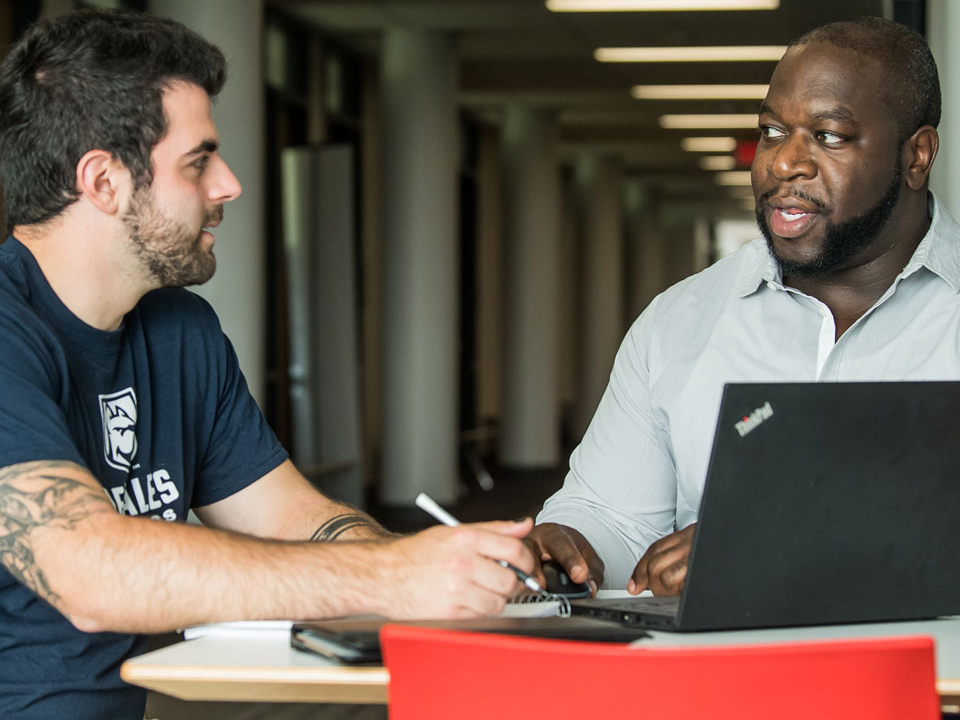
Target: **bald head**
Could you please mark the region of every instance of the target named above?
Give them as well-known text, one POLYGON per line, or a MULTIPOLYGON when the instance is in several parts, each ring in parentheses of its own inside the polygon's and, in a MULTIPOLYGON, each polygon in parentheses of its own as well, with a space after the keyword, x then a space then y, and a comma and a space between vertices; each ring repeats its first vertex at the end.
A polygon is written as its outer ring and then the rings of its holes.
POLYGON ((812 30, 790 44, 791 48, 811 43, 826 43, 855 52, 860 55, 877 61, 887 77, 884 101, 895 114, 902 141, 910 136, 920 127, 927 125, 937 128, 941 113, 941 95, 937 67, 931 52, 924 38, 904 25, 878 17, 863 17, 857 19, 832 23, 812 30))

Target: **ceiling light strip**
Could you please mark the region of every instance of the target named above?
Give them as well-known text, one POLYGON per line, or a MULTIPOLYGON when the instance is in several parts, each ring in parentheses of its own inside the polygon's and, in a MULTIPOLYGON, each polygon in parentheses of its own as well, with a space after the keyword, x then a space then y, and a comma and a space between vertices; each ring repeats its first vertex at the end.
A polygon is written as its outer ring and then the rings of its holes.
POLYGON ((758 117, 756 113, 748 113, 746 114, 668 114, 660 117, 659 123, 662 128, 669 129, 712 129, 745 128, 757 128, 758 117))
POLYGON ((684 151, 693 152, 732 152, 736 146, 736 140, 732 137, 687 137, 680 140, 681 147, 684 151))
POLYGON ((723 11, 746 10, 771 10, 779 8, 779 0, 547 0, 546 5, 547 9, 554 12, 623 12, 646 11, 723 11))
POLYGON ((786 50, 786 46, 692 46, 682 47, 676 46, 664 47, 626 47, 598 48, 594 53, 595 59, 601 62, 723 62, 748 61, 778 61, 786 50))
POLYGON ((763 99, 766 95, 769 86, 765 84, 692 84, 688 85, 635 85, 630 92, 635 99, 763 99))
POLYGON ((719 172, 714 175, 714 179, 716 184, 724 186, 747 186, 751 185, 751 175, 750 171, 730 171, 726 172, 719 172))
POLYGON ((710 171, 730 171, 736 169, 736 159, 730 155, 710 155, 699 158, 699 164, 702 169, 710 171))

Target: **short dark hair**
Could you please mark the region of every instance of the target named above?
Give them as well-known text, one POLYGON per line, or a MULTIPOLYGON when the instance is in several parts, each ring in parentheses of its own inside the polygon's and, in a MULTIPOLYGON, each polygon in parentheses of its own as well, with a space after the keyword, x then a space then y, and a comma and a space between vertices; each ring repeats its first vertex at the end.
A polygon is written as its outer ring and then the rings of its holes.
POLYGON ((879 62, 889 77, 885 99, 896 114, 902 142, 923 125, 938 126, 941 114, 941 91, 936 63, 925 39, 915 31, 897 22, 878 17, 869 16, 824 25, 807 33, 792 43, 790 47, 815 42, 824 42, 853 51, 879 62))
POLYGON ((202 87, 212 99, 219 93, 226 79, 226 60, 217 48, 181 24, 171 20, 132 11, 89 10, 72 13, 33 26, 16 43, 0 67, 0 178, 3 184, 8 230, 15 225, 38 224, 55 217, 78 198, 75 169, 80 158, 91 149, 103 149, 118 159, 131 171, 135 189, 150 185, 153 172, 150 156, 153 148, 166 134, 167 124, 162 105, 163 92, 172 82, 185 81, 202 87))

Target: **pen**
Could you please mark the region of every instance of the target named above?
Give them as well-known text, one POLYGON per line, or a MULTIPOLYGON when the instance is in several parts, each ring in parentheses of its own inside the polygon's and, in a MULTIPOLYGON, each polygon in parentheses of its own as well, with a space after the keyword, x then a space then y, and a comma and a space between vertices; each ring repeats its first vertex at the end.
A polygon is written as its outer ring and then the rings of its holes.
MULTIPOLYGON (((424 493, 420 493, 415 500, 415 504, 443 524, 451 527, 455 527, 461 524, 457 519, 437 504, 434 500, 424 493)), ((548 595, 535 579, 523 571, 504 560, 494 560, 500 565, 513 571, 521 582, 531 590, 540 595, 548 595)))

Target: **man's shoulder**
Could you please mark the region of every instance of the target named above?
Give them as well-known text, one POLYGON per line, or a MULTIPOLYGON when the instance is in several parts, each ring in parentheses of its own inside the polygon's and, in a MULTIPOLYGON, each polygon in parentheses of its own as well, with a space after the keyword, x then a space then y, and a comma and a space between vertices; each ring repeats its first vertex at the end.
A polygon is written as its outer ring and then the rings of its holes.
POLYGON ((0 296, 4 300, 0 305, 25 305, 28 292, 26 273, 21 259, 12 249, 12 243, 6 242, 0 245, 0 296))
POLYGON ((196 359, 196 365, 205 367, 220 366, 228 359, 230 352, 217 314, 208 301, 194 292, 181 288, 163 288, 151 292, 144 296, 125 320, 125 342, 136 348, 142 348, 149 353, 160 353, 166 355, 172 352, 196 359))
POLYGON ((168 287, 154 290, 144 295, 138 303, 138 308, 162 315, 166 314, 186 312, 191 314, 216 316, 209 302, 196 293, 182 287, 168 287))
POLYGON ((204 331, 220 330, 219 318, 209 302, 197 294, 184 288, 162 288, 150 292, 143 296, 135 308, 135 313, 140 322, 148 329, 169 328, 178 326, 184 328, 197 328, 204 331))
POLYGON ((762 272, 769 258, 764 240, 761 238, 747 243, 737 251, 718 260, 704 269, 674 284, 658 296, 655 302, 659 305, 661 312, 671 309, 687 311, 694 306, 706 304, 713 305, 722 298, 734 295, 740 295, 756 289, 762 278, 762 272))
POLYGON ((38 313, 32 301, 32 290, 21 261, 15 256, 7 252, 0 245, 0 332, 8 341, 14 336, 44 334, 48 325, 38 313))

